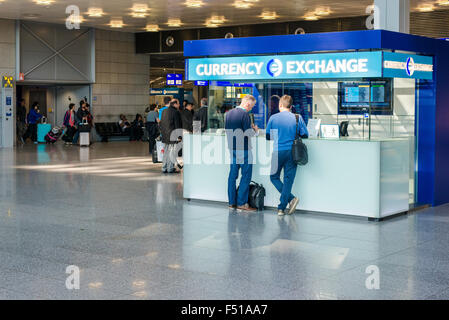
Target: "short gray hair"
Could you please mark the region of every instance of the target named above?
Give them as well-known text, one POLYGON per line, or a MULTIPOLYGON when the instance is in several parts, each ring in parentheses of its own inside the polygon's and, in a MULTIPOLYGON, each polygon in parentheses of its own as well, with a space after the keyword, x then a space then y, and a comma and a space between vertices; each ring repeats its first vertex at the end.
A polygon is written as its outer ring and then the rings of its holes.
POLYGON ((247 102, 252 103, 250 104, 255 104, 257 101, 255 97, 249 94, 247 95, 245 95, 242 100, 242 105, 247 102))

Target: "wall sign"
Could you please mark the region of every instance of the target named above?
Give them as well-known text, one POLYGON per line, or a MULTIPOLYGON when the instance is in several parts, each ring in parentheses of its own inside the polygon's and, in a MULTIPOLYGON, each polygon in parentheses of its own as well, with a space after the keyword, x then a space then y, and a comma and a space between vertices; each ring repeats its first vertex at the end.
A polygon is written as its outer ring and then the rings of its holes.
POLYGON ((433 79, 433 62, 432 57, 413 55, 407 55, 389 52, 375 51, 373 52, 347 52, 341 53, 259 56, 250 56, 215 58, 198 58, 186 60, 187 80, 235 80, 267 80, 310 79, 374 78, 387 77, 417 78, 433 79))

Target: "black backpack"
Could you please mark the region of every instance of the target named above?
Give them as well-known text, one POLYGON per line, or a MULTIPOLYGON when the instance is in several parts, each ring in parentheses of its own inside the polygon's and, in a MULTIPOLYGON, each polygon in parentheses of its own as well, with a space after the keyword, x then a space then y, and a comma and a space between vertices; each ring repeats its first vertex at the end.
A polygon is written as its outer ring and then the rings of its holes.
POLYGON ((299 115, 296 115, 296 137, 293 143, 292 148, 292 152, 293 160, 295 164, 303 166, 307 165, 308 161, 308 151, 307 147, 303 142, 299 134, 298 125, 299 127, 299 115))
POLYGON ((266 195, 266 193, 265 189, 262 184, 258 184, 252 181, 250 184, 249 191, 249 197, 248 201, 251 208, 252 207, 257 209, 260 211, 264 210, 264 199, 266 195))

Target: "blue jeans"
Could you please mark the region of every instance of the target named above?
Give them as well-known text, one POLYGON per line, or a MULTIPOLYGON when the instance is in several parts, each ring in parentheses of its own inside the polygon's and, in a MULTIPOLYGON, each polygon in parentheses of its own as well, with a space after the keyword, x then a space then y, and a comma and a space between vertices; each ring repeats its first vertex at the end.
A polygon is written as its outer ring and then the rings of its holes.
POLYGON ((231 151, 232 157, 232 162, 230 167, 230 171, 228 179, 228 192, 229 204, 232 205, 242 206, 248 203, 249 193, 249 187, 252 177, 252 163, 250 155, 250 151, 244 150, 235 150, 231 151), (240 181, 238 193, 237 194, 236 184, 239 174, 240 168, 242 177, 240 181))
POLYGON ((270 179, 272 183, 275 187, 281 194, 280 201, 278 208, 280 210, 285 210, 290 202, 295 198, 291 192, 292 188, 295 178, 297 170, 297 165, 293 162, 292 153, 291 149, 286 151, 276 151, 273 154, 271 172, 270 179), (283 183, 280 178, 281 172, 284 169, 284 179, 283 183))

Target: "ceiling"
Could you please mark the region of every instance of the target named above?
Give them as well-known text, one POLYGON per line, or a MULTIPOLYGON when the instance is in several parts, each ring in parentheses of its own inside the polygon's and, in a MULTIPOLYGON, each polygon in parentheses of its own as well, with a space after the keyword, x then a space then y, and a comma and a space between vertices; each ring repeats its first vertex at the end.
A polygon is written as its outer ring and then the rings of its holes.
MULTIPOLYGON (((119 30, 135 32, 144 31, 147 24, 157 24, 161 30, 195 28, 205 27, 205 21, 215 15, 224 16, 226 20, 219 26, 250 24, 304 20, 304 16, 316 10, 317 8, 330 9, 331 13, 323 17, 329 18, 359 16, 366 14, 366 8, 374 2, 370 0, 239 0, 152 0, 148 1, 118 0, 71 0, 67 1, 57 0, 0 0, 0 18, 15 19, 30 19, 37 21, 64 24, 67 16, 66 7, 70 5, 78 6, 81 14, 85 20, 81 25, 107 29, 111 28, 109 25, 111 18, 121 17, 125 26, 119 30), (131 16, 133 5, 146 4, 149 9, 145 18, 135 18, 131 16), (88 17, 86 13, 92 7, 103 9, 104 13, 103 17, 97 18, 88 17), (273 20, 263 20, 260 16, 263 11, 275 11, 278 17, 273 20), (169 18, 179 18, 183 24, 179 27, 170 27, 166 25, 169 18), (252 6, 247 9, 239 9, 233 6, 234 1, 249 2, 252 6), (198 8, 190 8, 185 5, 186 1, 202 1, 203 5, 198 8), (35 1, 53 1, 51 5, 38 5, 35 1)), ((434 4, 436 9, 449 9, 449 6, 437 6, 437 0, 411 0, 412 12, 425 3, 434 4)))

